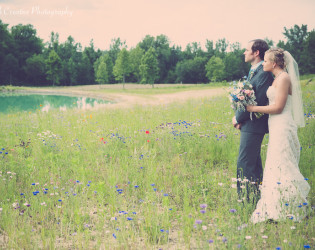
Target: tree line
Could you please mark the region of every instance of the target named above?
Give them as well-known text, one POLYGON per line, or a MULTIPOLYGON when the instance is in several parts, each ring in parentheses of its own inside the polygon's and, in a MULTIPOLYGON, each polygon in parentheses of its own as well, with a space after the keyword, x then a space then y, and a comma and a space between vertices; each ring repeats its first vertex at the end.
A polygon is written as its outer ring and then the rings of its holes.
MULTIPOLYGON (((244 63, 243 50, 238 42, 230 43, 224 38, 214 41, 206 40, 204 51, 199 42, 189 43, 184 50, 178 45, 171 46, 169 38, 162 34, 155 37, 147 35, 135 47, 128 49, 126 43, 119 38, 112 39, 108 50, 103 51, 94 47, 93 39, 88 46, 83 48, 81 44, 75 41, 70 35, 64 43, 59 42, 59 33, 51 32, 49 41, 45 42, 37 36, 36 29, 30 24, 25 25, 19 24, 10 28, 0 20, 0 85, 21 85, 42 86, 61 85, 65 86, 76 85, 123 83, 127 82, 152 84, 157 83, 205 83, 209 82, 238 80, 247 74, 250 65, 244 63)), ((308 31, 307 25, 295 25, 291 28, 284 27, 284 34, 286 41, 280 41, 276 44, 271 40, 265 39, 270 46, 277 46, 288 50, 298 62, 301 74, 315 73, 315 30, 308 31)))

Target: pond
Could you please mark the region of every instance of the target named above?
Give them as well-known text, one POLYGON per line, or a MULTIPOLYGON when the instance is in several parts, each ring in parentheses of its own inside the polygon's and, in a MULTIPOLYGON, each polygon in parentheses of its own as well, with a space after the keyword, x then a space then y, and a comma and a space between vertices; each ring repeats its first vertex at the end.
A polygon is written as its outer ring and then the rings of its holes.
POLYGON ((38 110, 45 111, 54 110, 58 109, 59 110, 78 109, 85 110, 100 107, 114 103, 107 100, 99 99, 84 97, 78 97, 58 95, 50 95, 18 93, 0 93, 0 113, 4 113, 6 114, 26 111, 29 112, 33 112, 38 110))

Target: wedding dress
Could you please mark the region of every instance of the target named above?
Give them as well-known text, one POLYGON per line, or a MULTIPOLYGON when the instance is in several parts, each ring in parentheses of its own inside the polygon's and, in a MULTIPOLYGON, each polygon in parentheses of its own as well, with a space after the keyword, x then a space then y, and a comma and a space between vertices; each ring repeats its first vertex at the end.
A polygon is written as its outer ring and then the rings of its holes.
MULTIPOLYGON (((256 223, 271 219, 281 221, 290 219, 294 221, 299 221, 306 216, 308 204, 306 199, 310 189, 310 185, 300 172, 299 168, 300 148, 297 132, 297 126, 291 114, 292 108, 292 96, 288 95, 286 103, 282 113, 278 114, 270 114, 268 122, 269 128, 269 140, 262 184, 260 187, 261 193, 261 197, 257 204, 256 208, 250 219, 252 223, 256 223)), ((269 100, 269 104, 275 104, 276 89, 273 85, 267 91, 267 96, 269 100)))

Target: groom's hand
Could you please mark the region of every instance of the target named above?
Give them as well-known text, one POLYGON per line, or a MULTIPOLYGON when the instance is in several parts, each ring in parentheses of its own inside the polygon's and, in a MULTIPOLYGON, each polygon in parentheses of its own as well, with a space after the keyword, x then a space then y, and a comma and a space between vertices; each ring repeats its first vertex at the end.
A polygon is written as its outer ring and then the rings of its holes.
POLYGON ((241 124, 238 123, 235 116, 232 118, 232 122, 233 126, 237 129, 240 129, 241 128, 241 124))
POLYGON ((241 124, 237 124, 235 127, 235 128, 240 130, 241 128, 241 124))

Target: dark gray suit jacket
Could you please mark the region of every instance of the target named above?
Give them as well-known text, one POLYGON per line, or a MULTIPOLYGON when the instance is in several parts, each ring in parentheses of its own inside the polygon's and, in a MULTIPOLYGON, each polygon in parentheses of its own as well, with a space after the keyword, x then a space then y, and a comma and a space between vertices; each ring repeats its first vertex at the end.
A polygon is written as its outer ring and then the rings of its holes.
MULTIPOLYGON (((255 71, 250 81, 253 87, 254 93, 255 91, 256 101, 258 106, 264 106, 268 105, 268 99, 266 93, 268 88, 271 86, 274 79, 271 72, 267 72, 263 71, 263 65, 260 65, 255 71)), ((268 115, 266 114, 261 117, 258 120, 253 113, 252 116, 253 120, 250 119, 250 112, 246 111, 236 111, 235 115, 237 122, 242 124, 241 129, 242 132, 245 132, 259 134, 263 134, 268 133, 268 115)))

